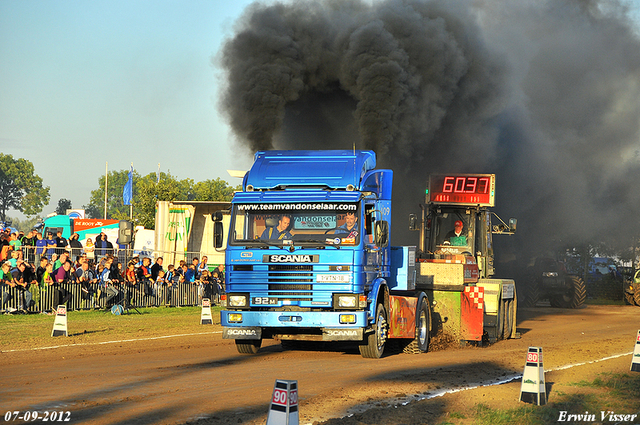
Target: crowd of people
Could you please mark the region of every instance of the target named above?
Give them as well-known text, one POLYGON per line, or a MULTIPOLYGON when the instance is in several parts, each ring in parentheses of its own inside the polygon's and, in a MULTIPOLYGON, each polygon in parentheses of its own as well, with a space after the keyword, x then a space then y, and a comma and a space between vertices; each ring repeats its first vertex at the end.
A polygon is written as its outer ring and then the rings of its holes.
POLYGON ((52 306, 66 304, 73 295, 68 288, 77 288, 81 293, 82 299, 88 301, 93 308, 97 307, 99 298, 105 294, 107 308, 116 303, 122 303, 126 306, 131 305, 132 292, 136 290, 147 296, 158 297, 168 301, 166 305, 175 305, 175 291, 179 285, 196 285, 199 299, 208 298, 217 303, 224 288, 224 266, 220 265, 211 271, 206 256, 192 258, 190 263, 181 259, 178 265, 170 264, 164 269, 162 257, 158 257, 153 264, 151 258, 136 256, 125 262, 113 249, 104 233, 96 236, 96 243, 87 242, 84 247, 78 241, 77 234, 72 235, 68 242, 59 233, 56 239, 50 232, 46 244, 38 243, 43 240, 40 232, 32 231, 27 234, 0 232, 0 291, 2 295, 0 311, 9 312, 7 306, 12 297, 17 294, 18 312, 26 312, 34 306, 44 291, 55 291, 52 306))

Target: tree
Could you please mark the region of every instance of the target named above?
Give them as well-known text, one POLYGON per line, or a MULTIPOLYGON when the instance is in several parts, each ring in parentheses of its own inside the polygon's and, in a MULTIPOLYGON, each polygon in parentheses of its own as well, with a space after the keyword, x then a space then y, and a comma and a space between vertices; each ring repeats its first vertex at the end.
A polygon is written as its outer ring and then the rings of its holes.
MULTIPOLYGON (((155 210, 157 201, 174 201, 178 200, 191 201, 231 201, 235 189, 222 179, 208 180, 196 183, 191 179, 179 180, 169 173, 161 172, 159 182, 155 172, 142 177, 134 170, 132 191, 133 219, 134 224, 143 226, 150 229, 155 228, 155 210)), ((107 202, 108 218, 119 219, 129 219, 129 206, 123 205, 122 194, 123 188, 128 179, 128 170, 109 172, 109 178, 107 202)), ((83 207, 88 218, 104 218, 104 175, 99 180, 100 188, 92 191, 89 205, 83 207)))
POLYGON ((14 227, 20 231, 24 231, 26 234, 30 230, 34 228, 37 223, 43 219, 39 216, 35 216, 21 220, 17 218, 12 218, 7 216, 7 220, 12 222, 11 226, 14 227))
MULTIPOLYGON (((108 219, 129 219, 129 206, 125 206, 123 200, 122 195, 124 186, 128 180, 128 176, 129 170, 122 170, 118 171, 110 171, 108 175, 107 214, 108 219)), ((105 180, 105 176, 100 176, 98 183, 98 189, 91 191, 89 205, 85 206, 85 214, 90 218, 104 218, 105 180)), ((133 197, 136 198, 136 182, 140 179, 140 175, 134 171, 133 178, 133 197)))
POLYGON ((38 214, 49 201, 50 195, 49 187, 42 187, 42 179, 34 173, 34 166, 30 161, 20 158, 15 160, 12 155, 8 155, 0 153, 0 220, 5 221, 7 210, 14 209, 21 212, 28 216, 38 214))
POLYGON ((71 201, 65 198, 61 198, 58 202, 58 205, 55 212, 60 215, 65 215, 67 210, 72 208, 72 204, 71 201))
POLYGON ((235 190, 241 190, 241 187, 234 188, 225 181, 218 178, 214 180, 205 180, 205 181, 196 183, 193 188, 193 200, 206 201, 230 201, 235 190))

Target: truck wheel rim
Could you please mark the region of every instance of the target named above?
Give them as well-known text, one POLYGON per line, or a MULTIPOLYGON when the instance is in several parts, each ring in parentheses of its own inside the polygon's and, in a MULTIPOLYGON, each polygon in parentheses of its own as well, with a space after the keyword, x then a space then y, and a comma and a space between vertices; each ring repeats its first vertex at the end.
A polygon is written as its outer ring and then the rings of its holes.
POLYGON ((378 317, 377 336, 377 347, 380 352, 383 348, 387 337, 386 320, 383 314, 380 314, 378 317))
POLYGON ((427 336, 427 324, 426 315, 424 311, 422 311, 419 318, 418 339, 420 343, 420 344, 424 344, 426 340, 427 336))

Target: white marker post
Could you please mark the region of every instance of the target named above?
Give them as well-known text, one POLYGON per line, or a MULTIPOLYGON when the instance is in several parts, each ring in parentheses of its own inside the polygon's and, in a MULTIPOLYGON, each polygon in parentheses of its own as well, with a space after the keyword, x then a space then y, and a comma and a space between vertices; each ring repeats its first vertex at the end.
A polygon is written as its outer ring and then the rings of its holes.
POLYGON ((299 425, 298 404, 298 396, 297 381, 293 380, 276 380, 266 425, 299 425))
POLYGON ((67 322, 67 310, 65 305, 60 305, 57 307, 55 319, 52 331, 52 337, 63 335, 68 337, 67 322))
POLYGON ((542 347, 529 347, 526 359, 526 362, 522 379, 520 400, 526 403, 530 403, 538 405, 546 405, 546 393, 544 373, 542 351, 542 347))
POLYGON ((202 301, 201 323, 202 324, 213 324, 212 316, 210 299, 207 298, 203 298, 202 301))
POLYGON ((634 352, 632 358, 631 368, 630 369, 631 371, 640 372, 640 329, 637 334, 635 348, 634 347, 634 352))

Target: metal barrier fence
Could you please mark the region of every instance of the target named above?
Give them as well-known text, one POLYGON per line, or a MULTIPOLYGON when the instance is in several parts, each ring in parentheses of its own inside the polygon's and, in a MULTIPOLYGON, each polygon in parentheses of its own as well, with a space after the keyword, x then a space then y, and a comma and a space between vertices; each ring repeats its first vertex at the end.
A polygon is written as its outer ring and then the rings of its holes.
MULTIPOLYGON (((193 306, 200 305, 203 293, 212 300, 217 297, 212 285, 188 284, 177 284, 171 288, 165 285, 155 288, 152 295, 145 295, 142 282, 133 287, 122 285, 113 285, 117 290, 117 295, 113 298, 108 297, 112 294, 101 284, 86 285, 83 292, 83 285, 73 282, 55 286, 43 287, 34 284, 30 285, 29 291, 34 304, 28 308, 29 312, 53 311, 55 306, 62 303, 64 295, 68 293, 70 297, 66 303, 68 310, 76 310, 111 307, 113 303, 121 303, 126 299, 132 307, 147 307, 167 305, 176 306, 193 306)), ((126 269, 128 262, 135 257, 150 257, 152 265, 158 257, 164 257, 163 267, 166 271, 171 263, 178 269, 180 259, 191 265, 194 258, 201 260, 203 256, 220 260, 221 253, 189 252, 173 252, 157 251, 145 253, 136 253, 131 249, 123 249, 115 248, 109 252, 122 264, 122 270, 126 269)), ((73 262, 84 252, 79 249, 67 248, 50 248, 49 250, 30 246, 23 246, 20 250, 21 256, 36 268, 40 265, 40 256, 45 256, 51 261, 64 252, 69 253, 69 259, 73 262)), ((24 304, 26 294, 18 288, 2 287, 0 310, 20 309, 24 304)), ((95 264, 99 262, 101 255, 97 251, 93 257, 95 264)), ((212 272, 218 263, 208 263, 208 269, 212 272)))
MULTIPOLYGON (((161 251, 155 250, 151 252, 135 253, 133 249, 128 249, 115 248, 111 250, 105 250, 105 254, 112 254, 126 269, 126 265, 133 257, 149 257, 153 264, 158 257, 163 257, 164 261, 164 268, 166 269, 170 263, 178 267, 180 261, 184 260, 187 264, 191 264, 194 258, 201 260, 204 256, 209 258, 209 269, 211 270, 224 260, 224 252, 193 252, 161 251)), ((37 267, 42 256, 46 256, 50 260, 58 257, 61 253, 66 252, 72 262, 76 260, 76 257, 84 254, 83 249, 77 248, 39 248, 31 246, 22 246, 20 250, 22 253, 22 258, 27 260, 29 264, 33 264, 37 267)), ((88 259, 93 259, 96 263, 104 256, 96 250, 88 259)))
MULTIPOLYGON (((210 285, 186 284, 177 284, 174 289, 165 285, 155 288, 153 295, 145 295, 142 283, 132 287, 124 285, 110 285, 108 288, 100 284, 83 285, 76 283, 68 283, 42 288, 37 285, 31 285, 29 289, 33 303, 27 310, 32 313, 50 311, 54 311, 55 307, 62 303, 65 292, 70 296, 66 304, 68 310, 106 309, 116 304, 123 304, 127 299, 127 304, 132 307, 185 306, 199 306, 203 297, 212 299, 216 299, 216 292, 210 285)), ((2 299, 7 300, 3 308, 7 310, 21 310, 26 297, 25 291, 15 288, 7 287, 3 290, 2 299)))

